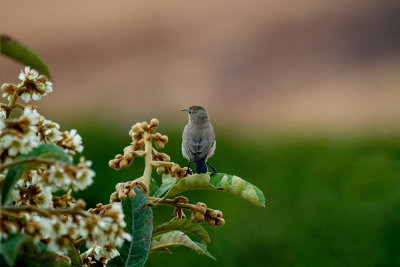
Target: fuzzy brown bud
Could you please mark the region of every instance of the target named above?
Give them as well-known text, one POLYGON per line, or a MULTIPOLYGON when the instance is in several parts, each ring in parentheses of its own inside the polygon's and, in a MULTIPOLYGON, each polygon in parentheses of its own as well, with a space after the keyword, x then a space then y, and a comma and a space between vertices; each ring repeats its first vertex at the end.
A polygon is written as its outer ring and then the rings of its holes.
POLYGON ((191 221, 196 223, 200 223, 204 220, 205 216, 199 212, 198 212, 194 210, 193 212, 192 210, 191 221))
POLYGON ((161 166, 157 168, 157 173, 160 175, 164 174, 165 172, 166 174, 166 168, 163 166, 161 166))
POLYGON ((165 144, 160 140, 156 140, 155 143, 156 147, 160 149, 164 148, 165 146, 165 144))
POLYGON ((141 127, 144 131, 148 131, 149 127, 149 126, 147 122, 143 122, 141 123, 141 127))
POLYGON ((216 225, 217 226, 223 226, 225 224, 225 220, 222 218, 217 218, 215 219, 216 225))
POLYGON ((83 210, 86 206, 86 204, 84 200, 80 199, 75 203, 75 204, 73 208, 75 210, 83 210))
POLYGON ((218 225, 216 225, 216 221, 215 219, 210 217, 206 217, 206 219, 205 219, 207 223, 210 227, 214 227, 218 225))

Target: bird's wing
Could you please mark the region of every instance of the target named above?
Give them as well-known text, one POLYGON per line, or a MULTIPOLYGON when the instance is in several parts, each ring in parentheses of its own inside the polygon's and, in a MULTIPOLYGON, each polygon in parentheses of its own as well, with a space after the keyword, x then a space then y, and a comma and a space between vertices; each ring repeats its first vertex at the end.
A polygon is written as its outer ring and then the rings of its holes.
POLYGON ((194 137, 187 139, 184 145, 187 155, 191 155, 190 156, 191 161, 195 162, 203 159, 207 159, 213 153, 215 146, 215 135, 212 129, 207 128, 201 130, 194 135, 194 137))

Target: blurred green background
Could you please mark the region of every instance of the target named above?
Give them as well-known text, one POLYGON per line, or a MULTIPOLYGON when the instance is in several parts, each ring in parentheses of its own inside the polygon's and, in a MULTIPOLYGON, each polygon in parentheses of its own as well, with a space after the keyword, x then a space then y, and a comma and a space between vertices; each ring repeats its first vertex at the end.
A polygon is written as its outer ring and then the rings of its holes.
MULTIPOLYGON (((221 228, 211 228, 204 224, 211 236, 210 252, 216 257, 217 261, 199 255, 187 248, 172 248, 174 255, 155 253, 150 255, 147 266, 163 266, 167 263, 174 266, 400 266, 399 246, 400 234, 400 135, 392 134, 382 135, 374 134, 351 136, 341 136, 263 133, 246 135, 237 133, 234 129, 223 129, 216 125, 217 141, 217 150, 211 161, 219 171, 237 175, 257 185, 264 191, 267 201, 267 208, 259 208, 238 197, 221 192, 207 191, 197 191, 186 194, 192 203, 199 201, 205 202, 210 208, 223 210, 226 225, 221 228)), ((97 174, 93 185, 77 195, 83 197, 91 207, 99 202, 107 203, 116 183, 139 177, 143 170, 143 161, 139 159, 130 167, 121 171, 115 171, 107 166, 107 162, 123 149, 130 141, 128 134, 129 125, 110 128, 111 123, 79 123, 72 123, 83 137, 85 148, 84 155, 93 161, 93 167, 97 174)), ((181 135, 182 125, 174 125, 161 121, 160 131, 169 136, 170 141, 163 151, 171 155, 172 160, 183 165, 187 164, 181 155, 181 135)), ((154 210, 155 225, 171 219, 172 208, 160 207, 154 210)))

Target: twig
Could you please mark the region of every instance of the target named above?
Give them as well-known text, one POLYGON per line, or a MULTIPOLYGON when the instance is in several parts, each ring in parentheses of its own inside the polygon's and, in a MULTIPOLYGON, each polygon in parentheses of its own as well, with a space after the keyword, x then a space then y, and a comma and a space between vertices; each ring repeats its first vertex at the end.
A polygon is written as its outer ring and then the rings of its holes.
POLYGON ((74 246, 77 247, 78 247, 85 242, 86 242, 86 239, 85 238, 81 238, 75 241, 74 242, 74 246))
MULTIPOLYGON (((145 167, 143 175, 143 182, 147 189, 151 188, 150 187, 151 176, 153 168, 152 163, 153 162, 152 155, 152 150, 151 135, 150 133, 145 131, 144 135, 145 149, 145 167)), ((149 191, 150 190, 147 190, 146 195, 148 195, 149 191)))
POLYGON ((0 167, 0 171, 14 167, 20 165, 28 163, 48 164, 52 164, 61 163, 61 162, 54 160, 45 159, 35 158, 27 158, 19 160, 10 163, 1 165, 0 167))
POLYGON ((182 208, 192 210, 198 210, 198 206, 191 204, 187 203, 183 203, 178 201, 174 199, 165 199, 150 197, 148 197, 148 199, 151 203, 152 206, 163 205, 169 206, 173 206, 178 208, 182 208))
POLYGON ((55 215, 69 214, 72 215, 80 215, 84 217, 90 216, 86 213, 80 210, 68 209, 42 209, 35 206, 1 206, 0 209, 0 213, 3 214, 11 212, 22 212, 20 211, 36 212, 42 215, 43 216, 48 217, 54 214, 55 215))

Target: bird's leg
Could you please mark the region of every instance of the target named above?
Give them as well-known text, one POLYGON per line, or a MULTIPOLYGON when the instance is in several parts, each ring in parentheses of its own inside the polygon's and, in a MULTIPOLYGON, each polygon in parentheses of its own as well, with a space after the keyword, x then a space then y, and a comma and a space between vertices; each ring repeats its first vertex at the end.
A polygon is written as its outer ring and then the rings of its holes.
POLYGON ((188 169, 187 173, 190 175, 194 174, 193 173, 193 170, 191 169, 190 168, 191 163, 190 160, 187 167, 188 169))
POLYGON ((210 175, 211 176, 215 175, 217 172, 217 171, 213 165, 212 165, 208 162, 205 163, 212 169, 212 171, 210 175))

